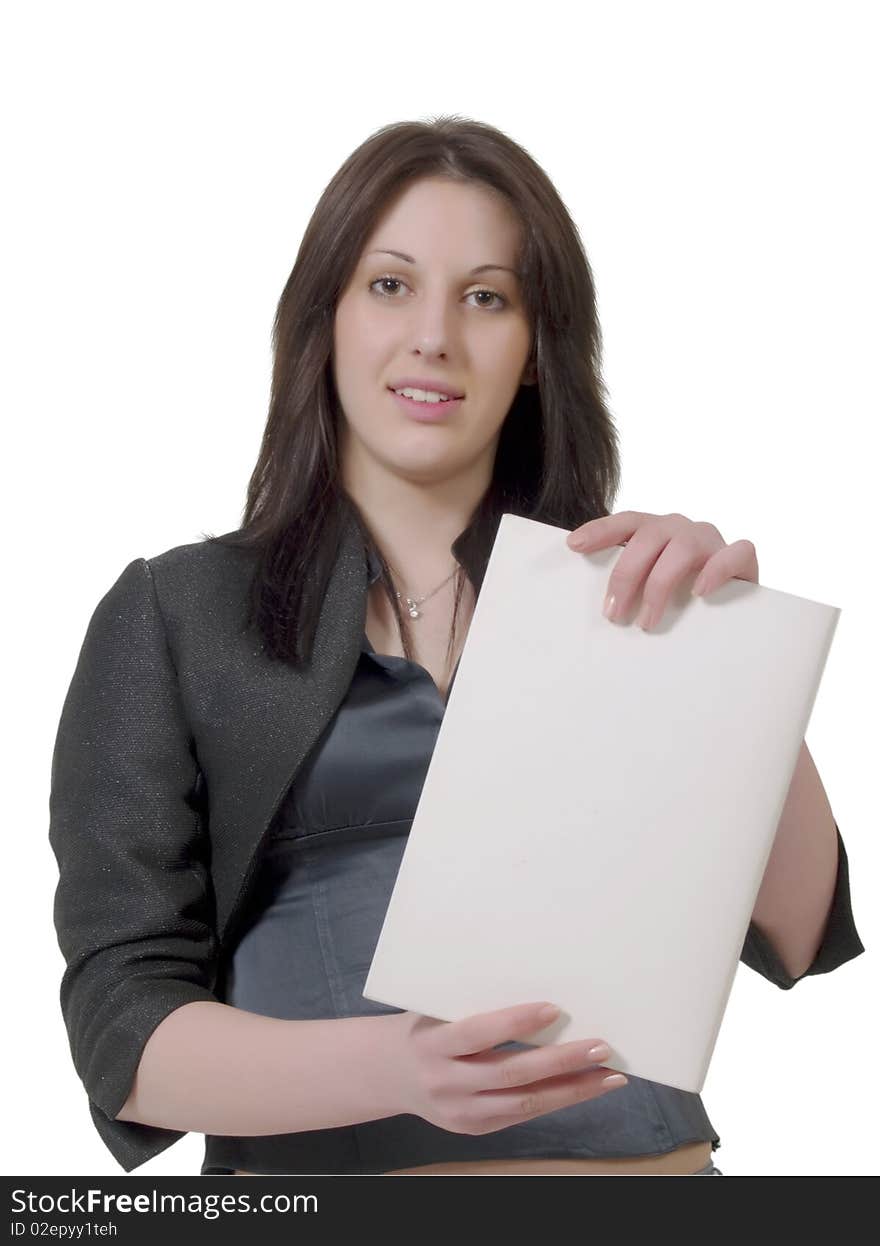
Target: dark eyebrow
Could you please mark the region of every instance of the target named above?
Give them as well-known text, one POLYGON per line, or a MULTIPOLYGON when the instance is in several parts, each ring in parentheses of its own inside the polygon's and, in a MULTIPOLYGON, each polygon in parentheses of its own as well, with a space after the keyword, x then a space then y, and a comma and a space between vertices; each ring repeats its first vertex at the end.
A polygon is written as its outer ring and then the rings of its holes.
MULTIPOLYGON (((509 272, 518 279, 521 277, 520 272, 512 268, 491 263, 488 263, 477 266, 470 270, 470 275, 475 275, 488 270, 496 270, 509 272)), ((398 251, 386 249, 370 252, 373 253, 379 253, 392 255, 408 263, 416 263, 414 258, 398 251)))

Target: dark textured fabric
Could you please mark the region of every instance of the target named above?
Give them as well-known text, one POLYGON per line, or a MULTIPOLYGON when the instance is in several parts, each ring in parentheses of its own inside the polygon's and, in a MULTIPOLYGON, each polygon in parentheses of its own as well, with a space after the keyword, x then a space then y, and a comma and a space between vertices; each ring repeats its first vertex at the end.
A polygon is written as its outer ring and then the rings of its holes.
POLYGON ((183 1132, 113 1119, 128 1097, 143 1048, 158 1023, 179 1005, 213 995, 218 955, 228 937, 263 835, 290 781, 348 690, 360 650, 366 610, 365 557, 360 534, 349 524, 325 594, 311 663, 302 671, 267 656, 260 637, 244 626, 252 561, 247 553, 200 541, 129 563, 93 611, 60 717, 52 761, 49 839, 60 869, 53 913, 60 947, 67 964, 59 993, 73 1061, 87 1091, 92 1120, 103 1141, 126 1172, 137 1168, 183 1136, 183 1132))
MULTIPOLYGON (((130 1172, 169 1146, 184 1133, 113 1119, 128 1097, 143 1047, 163 1017, 193 999, 219 999, 218 976, 236 939, 273 821, 308 757, 352 691, 362 658, 368 565, 356 527, 347 526, 323 603, 313 659, 303 672, 266 657, 260 638, 244 624, 251 556, 199 541, 131 562, 99 602, 90 620, 61 715, 52 761, 49 839, 60 868, 53 916, 66 965, 59 998, 75 1067, 83 1083, 94 1126, 123 1169, 130 1172)), ((840 839, 841 861, 834 908, 822 948, 808 973, 827 972, 864 951, 852 920, 844 847, 840 839)), ((743 961, 786 990, 792 985, 768 941, 751 927, 743 952, 743 961)), ((685 1136, 690 1118, 671 1103, 660 1114, 670 1137, 706 1137, 705 1132, 685 1136)), ((391 658, 422 673, 442 711, 442 701, 426 670, 391 658)))

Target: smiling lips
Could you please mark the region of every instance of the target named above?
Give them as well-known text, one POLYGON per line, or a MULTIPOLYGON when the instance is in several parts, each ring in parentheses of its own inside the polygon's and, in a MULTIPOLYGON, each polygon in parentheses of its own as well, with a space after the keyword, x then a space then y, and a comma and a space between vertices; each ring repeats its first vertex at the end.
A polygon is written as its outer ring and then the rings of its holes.
POLYGON ((451 398, 446 400, 430 401, 413 399, 396 393, 393 389, 388 389, 397 403, 401 405, 410 417, 420 422, 443 422, 460 404, 462 398, 451 398))
POLYGON ((398 391, 405 389, 410 389, 428 392, 435 392, 450 398, 463 398, 464 394, 455 387, 451 387, 449 384, 439 380, 423 377, 406 376, 397 379, 390 384, 389 388, 398 391))

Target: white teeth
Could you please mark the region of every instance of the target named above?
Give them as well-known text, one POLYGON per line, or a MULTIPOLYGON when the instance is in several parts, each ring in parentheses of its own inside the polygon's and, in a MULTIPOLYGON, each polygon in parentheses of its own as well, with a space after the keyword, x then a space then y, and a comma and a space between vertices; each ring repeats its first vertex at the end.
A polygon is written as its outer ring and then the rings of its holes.
POLYGON ((440 402, 449 401, 449 397, 436 391, 426 391, 409 387, 401 389, 395 389, 394 392, 400 395, 409 397, 418 401, 435 402, 440 402))

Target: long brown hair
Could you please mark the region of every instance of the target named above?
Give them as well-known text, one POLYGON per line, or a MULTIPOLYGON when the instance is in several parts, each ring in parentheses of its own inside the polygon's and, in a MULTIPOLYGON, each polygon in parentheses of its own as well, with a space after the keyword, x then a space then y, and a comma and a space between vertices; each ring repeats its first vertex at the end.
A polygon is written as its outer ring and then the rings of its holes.
POLYGON ((272 332, 273 366, 269 412, 256 465, 251 475, 241 527, 234 532, 204 539, 256 553, 248 622, 257 626, 270 656, 298 664, 309 660, 325 591, 346 523, 353 519, 382 566, 381 579, 397 618, 405 656, 412 658, 410 634, 387 563, 355 501, 342 486, 338 469, 339 402, 332 376, 331 359, 335 308, 386 205, 407 184, 430 175, 484 185, 502 195, 521 221, 523 243, 517 260, 532 338, 529 360, 538 384, 520 386, 502 426, 490 484, 451 550, 459 564, 447 661, 455 646, 455 627, 466 574, 478 595, 502 513, 508 512, 569 529, 611 511, 621 474, 617 438, 601 375, 601 338, 592 273, 575 224, 547 175, 523 148, 493 126, 454 115, 423 121, 405 121, 381 127, 350 155, 324 190, 308 224, 277 309, 272 332))

